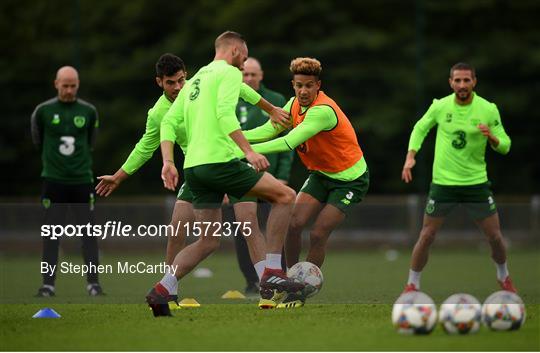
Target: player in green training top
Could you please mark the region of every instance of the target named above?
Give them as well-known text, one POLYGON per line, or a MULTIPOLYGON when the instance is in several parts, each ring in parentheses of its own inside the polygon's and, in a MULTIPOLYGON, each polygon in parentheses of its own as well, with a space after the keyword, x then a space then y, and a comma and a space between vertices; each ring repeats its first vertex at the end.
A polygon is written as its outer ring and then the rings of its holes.
MULTIPOLYGON (((113 175, 104 175, 97 178, 101 181, 95 188, 98 195, 107 197, 127 178, 134 173, 150 159, 160 143, 160 123, 184 85, 187 74, 184 62, 178 57, 167 52, 159 58, 156 64, 156 84, 163 89, 163 93, 152 108, 148 112, 145 132, 121 168, 113 175)), ((168 233, 167 241, 166 264, 171 265, 176 255, 183 247, 185 243, 186 229, 183 225, 194 221, 192 197, 188 187, 184 185, 180 190, 174 207, 171 224, 174 230, 168 233)), ((277 122, 286 117, 286 113, 267 102, 258 94, 246 85, 242 85, 240 95, 247 102, 251 104, 257 104, 267 110, 272 119, 277 122)), ((182 140, 183 132, 179 132, 176 141, 183 151, 187 150, 186 142, 182 140)))
MULTIPOLYGON (((185 65, 182 59, 170 53, 164 53, 158 60, 155 66, 156 74, 156 83, 164 92, 148 112, 145 132, 120 169, 113 175, 105 175, 98 177, 100 181, 96 188, 97 195, 108 197, 126 178, 132 175, 150 159, 160 143, 160 125, 163 117, 169 109, 184 85, 187 75, 185 65)), ((188 221, 192 218, 193 213, 191 203, 180 198, 175 202, 171 223, 175 231, 168 233, 167 240, 166 264, 170 265, 175 256, 183 246, 185 238, 182 232, 182 226, 176 231, 177 225, 188 221), (172 236, 179 233, 179 236, 172 236)))
POLYGON ((501 232, 497 210, 486 172, 485 153, 487 144, 497 153, 508 154, 511 142, 503 127, 497 106, 473 92, 477 82, 474 68, 466 63, 458 63, 450 69, 449 83, 454 93, 441 99, 435 99, 426 113, 415 125, 411 134, 407 154, 402 173, 402 179, 408 184, 412 179, 411 169, 415 166, 415 157, 430 129, 437 125, 437 130, 432 184, 430 189, 421 232, 412 254, 411 267, 405 292, 419 290, 421 273, 428 260, 429 248, 448 213, 459 204, 463 205, 487 237, 497 269, 497 278, 502 289, 516 292, 508 273, 506 254, 506 249, 501 232))
MULTIPOLYGON (((64 224, 67 207, 72 210, 77 224, 82 225, 93 222, 94 194, 91 150, 99 123, 98 114, 94 106, 78 98, 79 78, 77 70, 70 66, 64 66, 58 70, 54 84, 58 93, 56 97, 42 103, 35 108, 31 118, 32 137, 34 144, 40 148, 43 167, 41 174, 43 179, 42 202, 46 213, 45 224, 64 224)), ((42 264, 47 264, 49 271, 43 272, 43 284, 36 296, 55 296, 55 280, 59 247, 59 240, 43 236, 43 245, 42 264)), ((90 235, 81 236, 83 256, 86 265, 98 266, 99 262, 97 238, 90 235)), ((90 271, 87 275, 87 292, 93 296, 102 294, 102 289, 98 281, 98 274, 90 271)))
MULTIPOLYGON (((216 38, 214 61, 200 69, 188 82, 161 123, 161 145, 163 160, 162 178, 166 188, 173 190, 178 182, 178 175, 173 158, 173 143, 176 139, 179 126, 184 128, 188 145, 184 165, 185 180, 193 195, 193 204, 201 235, 197 241, 184 248, 175 258, 176 270, 174 274, 167 273, 152 289, 145 298, 156 316, 171 315, 167 303, 170 294, 178 285, 178 281, 219 246, 219 237, 211 235, 221 235, 221 204, 225 194, 240 198, 246 194, 262 198, 272 203, 272 210, 268 222, 266 266, 261 282, 261 307, 273 307, 289 292, 296 292, 304 286, 288 279, 281 269, 281 251, 295 196, 294 191, 263 171, 269 167, 265 157, 254 152, 244 137, 235 114, 235 108, 238 101, 242 77, 240 70, 248 55, 246 42, 239 33, 228 31, 216 38), (232 147, 236 144, 243 150, 251 167, 235 158, 232 147)), ((231 231, 224 228, 223 233, 230 235, 231 231)))

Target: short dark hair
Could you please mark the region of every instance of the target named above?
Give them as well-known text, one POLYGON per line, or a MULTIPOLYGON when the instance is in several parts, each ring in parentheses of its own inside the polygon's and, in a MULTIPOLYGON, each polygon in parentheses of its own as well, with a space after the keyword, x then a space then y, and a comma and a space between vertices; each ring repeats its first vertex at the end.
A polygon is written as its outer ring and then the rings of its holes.
POLYGON ((230 45, 235 41, 237 41, 243 43, 247 43, 245 39, 240 33, 232 31, 225 31, 216 38, 215 43, 215 48, 217 49, 223 45, 230 45))
POLYGON ((454 77, 453 76, 454 71, 459 70, 470 71, 472 75, 472 78, 475 78, 476 76, 475 68, 471 65, 467 63, 461 62, 459 62, 451 67, 450 72, 450 78, 454 77))
POLYGON ((175 74, 180 71, 186 71, 185 65, 182 59, 170 53, 164 53, 158 60, 155 66, 156 68, 156 76, 161 78, 165 76, 171 76, 175 74))

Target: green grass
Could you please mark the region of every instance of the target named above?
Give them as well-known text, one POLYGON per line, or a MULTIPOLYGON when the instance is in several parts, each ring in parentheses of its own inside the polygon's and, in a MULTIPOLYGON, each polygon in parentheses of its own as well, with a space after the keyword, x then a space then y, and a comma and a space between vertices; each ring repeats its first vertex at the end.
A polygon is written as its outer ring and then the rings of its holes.
MULTIPOLYGON (((173 311, 174 317, 154 319, 146 306, 141 303, 145 293, 161 275, 104 275, 101 280, 108 295, 102 298, 89 298, 84 291, 84 279, 75 275, 60 275, 57 282, 57 298, 41 299, 32 297, 39 284, 39 258, 23 257, 0 257, 0 350, 295 350, 471 350, 512 351, 540 349, 540 254, 537 249, 523 250, 513 249, 509 254, 511 273, 523 299, 527 304, 527 321, 521 330, 514 332, 491 332, 484 327, 475 335, 454 337, 446 335, 439 326, 430 336, 402 336, 396 333, 390 322, 391 305, 402 289, 407 275, 409 250, 402 252, 396 261, 386 261, 383 251, 330 252, 323 269, 325 280, 324 289, 302 309, 262 311, 252 302, 245 300, 228 301, 219 298, 228 289, 242 290, 244 284, 232 254, 216 254, 202 264, 214 272, 213 279, 199 279, 188 276, 181 282, 181 297, 193 297, 203 304, 200 308, 173 311), (32 315, 42 307, 52 307, 63 316, 59 319, 31 319, 32 315)), ((422 289, 440 303, 449 295, 458 292, 468 292, 482 301, 496 289, 494 267, 486 250, 471 250, 435 251, 423 276, 422 289)), ((118 256, 107 253, 103 258, 104 263, 145 261, 155 263, 162 258, 156 254, 140 257, 133 255, 118 256)), ((74 262, 80 263, 79 257, 68 257, 74 262)))
POLYGON ((251 351, 294 350, 314 351, 323 350, 386 350, 467 350, 514 351, 539 349, 538 305, 527 307, 529 320, 519 332, 490 332, 484 328, 475 335, 450 337, 438 327, 430 336, 401 336, 394 331, 390 323, 391 304, 312 304, 298 310, 284 310, 262 311, 251 305, 210 304, 197 309, 182 309, 174 312, 175 317, 154 319, 143 304, 111 304, 99 305, 66 304, 53 306, 63 315, 61 319, 30 319, 31 315, 41 306, 33 305, 7 305, 2 310, 2 350, 173 350, 247 350, 251 351))

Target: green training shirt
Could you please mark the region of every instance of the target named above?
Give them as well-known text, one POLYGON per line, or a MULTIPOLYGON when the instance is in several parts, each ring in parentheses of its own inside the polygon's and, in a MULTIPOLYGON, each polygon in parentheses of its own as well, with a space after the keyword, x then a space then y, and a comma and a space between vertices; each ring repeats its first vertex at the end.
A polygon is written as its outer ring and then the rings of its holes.
MULTIPOLYGON (((163 118, 173 104, 164 93, 149 111, 146 124, 146 129, 143 135, 132 151, 122 167, 125 172, 130 175, 134 173, 151 158, 155 150, 159 147, 160 141, 160 126, 163 118)), ((254 90, 246 84, 242 84, 240 90, 240 96, 243 100, 252 104, 257 104, 261 96, 254 90)), ((187 142, 183 126, 179 125, 175 131, 176 141, 185 155, 187 148, 187 142)))
POLYGON ((234 131, 241 129, 235 114, 235 108, 238 101, 242 82, 242 74, 237 68, 228 64, 223 60, 217 60, 200 69, 185 85, 164 118, 161 125, 161 141, 176 141, 176 127, 183 125, 186 133, 187 149, 184 165, 184 169, 200 165, 227 162, 236 158, 233 152, 234 141, 228 135, 234 131))
MULTIPOLYGON (((247 130, 255 128, 264 124, 269 120, 269 115, 260 108, 241 98, 236 107, 236 114, 240 123, 242 130, 247 130)), ((293 151, 286 151, 284 152, 265 155, 271 165, 267 171, 278 179, 288 181, 290 176, 291 167, 293 158, 293 151)), ((286 104, 286 100, 284 96, 267 88, 261 83, 257 93, 258 93, 269 102, 275 106, 282 107, 286 104)))
POLYGON ((42 169, 41 176, 48 180, 69 184, 93 183, 92 162, 91 149, 99 122, 97 110, 93 105, 81 99, 77 99, 73 102, 62 102, 56 97, 40 104, 36 107, 31 117, 31 125, 32 139, 35 145, 41 149, 42 169))
POLYGON ((415 125, 410 137, 408 150, 419 151, 425 137, 432 127, 437 124, 435 155, 433 167, 433 183, 443 185, 473 185, 488 182, 485 159, 485 154, 487 139, 478 128, 479 123, 489 126, 491 133, 499 139, 499 145, 493 149, 499 153, 508 154, 511 142, 503 127, 499 113, 495 104, 489 102, 473 92, 473 98, 471 103, 463 106, 456 103, 454 93, 439 100, 435 99, 426 113, 415 125))
MULTIPOLYGON (((128 174, 131 175, 150 159, 154 152, 159 147, 160 141, 160 125, 163 117, 172 105, 172 102, 163 94, 156 102, 152 108, 148 112, 145 131, 143 135, 121 168, 128 174)), ((184 149, 181 143, 176 142, 184 149)))
MULTIPOLYGON (((252 145, 254 151, 264 154, 271 153, 276 153, 293 150, 301 144, 322 131, 332 130, 337 125, 337 116, 332 108, 324 105, 310 107, 305 118, 301 123, 290 131, 286 136, 280 137, 270 141, 252 145)), ((266 141, 276 136, 285 129, 282 127, 274 128, 270 121, 258 128, 243 132, 249 142, 259 142, 266 141)), ((351 181, 356 179, 364 173, 367 169, 367 165, 363 157, 351 167, 341 172, 333 173, 316 171, 331 178, 342 181, 351 181)), ((283 109, 290 112, 291 107, 294 97, 289 100, 283 109)), ((235 149, 237 155, 243 156, 243 153, 239 149, 235 149)), ((306 108, 302 107, 304 112, 306 108)))

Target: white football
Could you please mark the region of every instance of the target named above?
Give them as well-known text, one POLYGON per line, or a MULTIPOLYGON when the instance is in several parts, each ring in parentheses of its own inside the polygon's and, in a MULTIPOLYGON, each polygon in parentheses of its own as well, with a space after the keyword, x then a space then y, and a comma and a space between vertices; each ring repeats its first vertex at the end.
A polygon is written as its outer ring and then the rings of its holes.
POLYGON ((474 333, 479 330, 481 322, 481 312, 482 306, 476 298, 469 294, 459 293, 451 296, 444 301, 439 310, 439 320, 444 330, 450 334, 461 334, 474 333))
POLYGON ((399 333, 404 334, 429 334, 435 327, 437 320, 437 309, 432 299, 426 294, 422 292, 414 291, 412 292, 404 293, 397 299, 393 306, 392 315, 392 322, 399 333))
POLYGON ((323 284, 323 275, 319 267, 312 263, 308 262, 298 262, 291 267, 287 272, 287 276, 307 285, 302 293, 307 297, 311 297, 318 293, 321 289, 323 284))
POLYGON ((524 324, 526 317, 525 307, 523 301, 517 294, 507 291, 499 291, 490 295, 485 301, 482 308, 482 319, 485 325, 491 329, 496 331, 517 330, 524 324))

